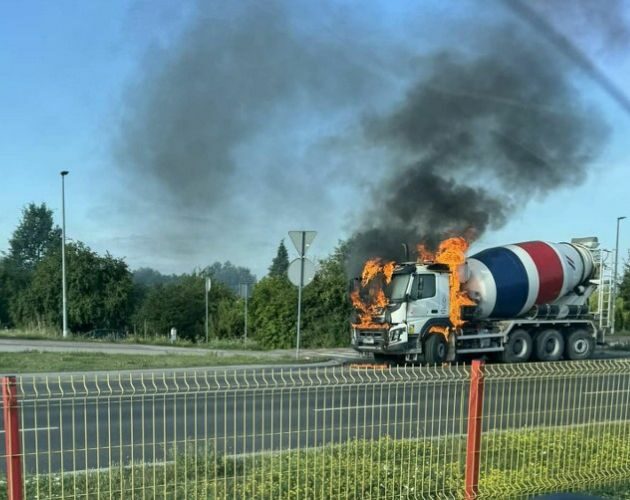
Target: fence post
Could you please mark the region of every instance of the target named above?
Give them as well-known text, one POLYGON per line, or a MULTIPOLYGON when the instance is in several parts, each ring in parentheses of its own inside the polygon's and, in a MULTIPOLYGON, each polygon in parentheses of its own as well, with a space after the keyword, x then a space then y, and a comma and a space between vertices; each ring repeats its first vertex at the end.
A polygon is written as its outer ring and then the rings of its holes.
POLYGON ((4 420, 5 442, 8 500, 23 500, 22 477, 21 448, 19 410, 17 391, 17 384, 15 376, 6 376, 1 379, 4 420))
POLYGON ((466 500, 472 500, 477 498, 478 494, 482 422, 483 399, 484 393, 484 362, 481 360, 473 360, 469 391, 467 438, 466 465, 465 472, 465 496, 466 500))

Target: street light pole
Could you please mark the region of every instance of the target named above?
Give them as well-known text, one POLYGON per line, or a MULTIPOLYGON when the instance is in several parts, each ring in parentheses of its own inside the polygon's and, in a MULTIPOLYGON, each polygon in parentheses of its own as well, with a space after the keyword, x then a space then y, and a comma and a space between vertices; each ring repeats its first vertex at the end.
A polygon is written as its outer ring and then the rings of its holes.
POLYGON ((613 274, 612 293, 612 307, 611 330, 611 335, 615 335, 615 320, 616 312, 617 278, 618 259, 619 247, 619 243, 620 221, 627 218, 625 216, 617 217, 616 235, 615 254, 613 274))
POLYGON ((62 319, 62 333, 63 337, 68 337, 67 300, 66 263, 65 253, 66 241, 66 229, 65 206, 65 177, 69 172, 65 170, 60 172, 62 183, 62 319))

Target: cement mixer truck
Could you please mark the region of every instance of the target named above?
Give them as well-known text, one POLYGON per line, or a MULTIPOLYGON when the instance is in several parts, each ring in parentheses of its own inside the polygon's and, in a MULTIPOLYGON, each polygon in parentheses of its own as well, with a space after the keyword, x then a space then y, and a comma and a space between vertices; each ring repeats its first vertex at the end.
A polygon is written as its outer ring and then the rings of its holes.
POLYGON ((594 253, 598 246, 597 238, 580 238, 568 243, 552 243, 533 241, 486 249, 465 259, 456 269, 437 262, 407 262, 393 265, 384 294, 386 299, 384 307, 375 309, 368 325, 352 324, 352 346, 360 353, 373 353, 376 360, 439 363, 463 357, 486 355, 503 362, 554 361, 562 359, 581 360, 592 357, 598 337, 598 328, 588 306, 588 300, 597 287, 594 253), (453 325, 451 302, 455 285, 468 299, 467 305, 461 307, 461 321, 453 325))

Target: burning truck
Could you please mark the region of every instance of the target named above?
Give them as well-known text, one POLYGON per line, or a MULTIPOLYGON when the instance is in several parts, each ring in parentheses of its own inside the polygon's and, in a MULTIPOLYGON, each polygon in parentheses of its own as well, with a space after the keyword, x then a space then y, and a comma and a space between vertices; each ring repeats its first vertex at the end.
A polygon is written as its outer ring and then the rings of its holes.
POLYGON ((492 355, 503 362, 552 361, 564 358, 572 360, 589 359, 594 351, 599 332, 588 306, 588 300, 597 287, 594 253, 598 246, 597 238, 574 239, 571 243, 552 243, 533 241, 486 249, 467 258, 468 241, 458 237, 442 241, 435 253, 418 244, 416 262, 395 263, 373 258, 365 263, 361 277, 353 280, 351 298, 354 309, 352 328, 352 345, 358 352, 373 353, 376 360, 439 363, 455 360, 458 355, 492 355))

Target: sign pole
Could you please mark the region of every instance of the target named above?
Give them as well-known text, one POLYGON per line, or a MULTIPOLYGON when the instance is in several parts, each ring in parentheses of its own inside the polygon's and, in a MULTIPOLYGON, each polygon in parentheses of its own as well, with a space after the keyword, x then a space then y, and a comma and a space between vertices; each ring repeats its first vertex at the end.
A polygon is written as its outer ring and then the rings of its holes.
POLYGON ((248 335, 248 301, 249 287, 249 283, 245 283, 245 308, 244 329, 244 338, 247 339, 248 335))
POLYGON ((206 344, 208 343, 209 339, 209 332, 208 311, 208 299, 207 286, 206 284, 205 303, 205 336, 206 344))
POLYGON ((311 282, 315 276, 315 267, 313 263, 304 256, 314 239, 317 233, 316 231, 289 231, 289 235, 299 255, 299 256, 290 263, 287 273, 290 282, 298 288, 297 321, 296 330, 296 359, 299 359, 300 351, 301 329, 301 316, 302 292, 303 288, 311 282))
POLYGON ((206 345, 209 341, 209 293, 211 286, 211 282, 210 278, 206 277, 205 284, 205 335, 206 345))
POLYGON ((304 280, 304 267, 305 245, 305 233, 303 230, 301 233, 300 260, 300 278, 298 290, 298 302, 297 325, 297 331, 296 354, 296 359, 299 359, 300 340, 301 326, 301 311, 302 291, 304 280))

